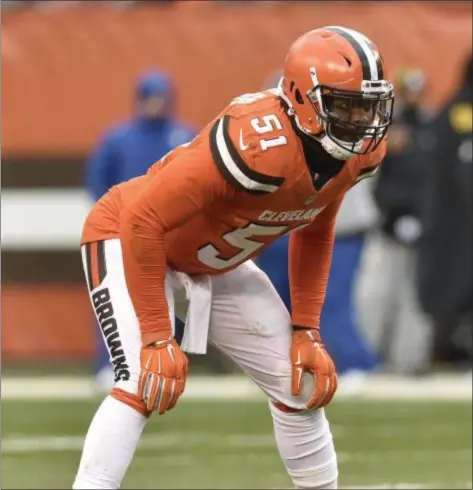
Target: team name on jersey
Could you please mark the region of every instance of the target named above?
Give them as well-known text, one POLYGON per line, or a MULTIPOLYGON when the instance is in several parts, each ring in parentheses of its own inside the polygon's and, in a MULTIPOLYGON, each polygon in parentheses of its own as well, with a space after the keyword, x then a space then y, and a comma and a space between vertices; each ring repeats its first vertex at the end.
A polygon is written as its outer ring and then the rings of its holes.
POLYGON ((258 220, 267 222, 269 221, 273 222, 288 221, 306 221, 314 219, 317 215, 321 213, 325 207, 325 206, 317 208, 297 210, 293 210, 278 212, 270 210, 266 210, 259 216, 258 220))

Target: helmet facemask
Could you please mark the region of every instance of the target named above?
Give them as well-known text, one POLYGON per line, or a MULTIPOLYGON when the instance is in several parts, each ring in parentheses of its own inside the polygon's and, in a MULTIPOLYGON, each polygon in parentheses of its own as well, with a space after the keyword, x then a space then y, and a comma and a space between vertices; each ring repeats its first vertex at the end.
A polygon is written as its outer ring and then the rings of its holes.
POLYGON ((346 90, 320 84, 307 92, 307 96, 313 106, 325 132, 320 135, 312 135, 321 142, 325 149, 336 158, 347 158, 355 154, 364 155, 370 153, 376 149, 386 134, 392 120, 394 97, 392 82, 383 81, 362 81, 362 91, 346 90))

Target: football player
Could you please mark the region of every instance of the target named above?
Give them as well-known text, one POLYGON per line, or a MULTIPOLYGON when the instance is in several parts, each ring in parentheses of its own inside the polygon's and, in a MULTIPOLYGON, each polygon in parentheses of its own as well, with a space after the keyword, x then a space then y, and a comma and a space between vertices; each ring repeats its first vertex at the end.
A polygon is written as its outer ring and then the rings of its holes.
POLYGON ((329 271, 334 235, 335 216, 345 193, 359 180, 375 173, 384 156, 387 131, 392 119, 393 85, 384 78, 384 63, 375 45, 360 33, 343 27, 326 27, 303 34, 289 49, 278 89, 241 96, 233 100, 190 144, 177 148, 152 166, 148 173, 112 188, 94 207, 85 222, 82 239, 82 254, 91 300, 108 345, 115 370, 115 386, 96 413, 88 431, 74 489, 118 488, 132 459, 147 419, 156 410, 160 415, 173 408, 184 391, 189 361, 172 335, 175 275, 186 273, 189 280, 201 278, 208 292, 207 339, 233 359, 268 397, 277 447, 295 488, 336 488, 338 476, 336 455, 323 407, 329 403, 338 387, 334 366, 319 334, 319 322, 329 271), (250 260, 275 239, 290 232, 290 266, 292 319, 267 276, 250 260))

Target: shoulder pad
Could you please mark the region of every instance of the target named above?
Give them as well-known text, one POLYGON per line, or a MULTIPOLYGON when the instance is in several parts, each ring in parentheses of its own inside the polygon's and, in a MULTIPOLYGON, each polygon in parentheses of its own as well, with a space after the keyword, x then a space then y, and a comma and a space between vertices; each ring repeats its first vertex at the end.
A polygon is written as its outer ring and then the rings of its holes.
POLYGON ((274 192, 280 188, 285 181, 295 157, 297 149, 296 137, 277 97, 270 94, 245 102, 236 102, 228 108, 214 124, 210 132, 210 146, 213 158, 217 166, 225 178, 236 187, 254 194, 265 194, 274 192))

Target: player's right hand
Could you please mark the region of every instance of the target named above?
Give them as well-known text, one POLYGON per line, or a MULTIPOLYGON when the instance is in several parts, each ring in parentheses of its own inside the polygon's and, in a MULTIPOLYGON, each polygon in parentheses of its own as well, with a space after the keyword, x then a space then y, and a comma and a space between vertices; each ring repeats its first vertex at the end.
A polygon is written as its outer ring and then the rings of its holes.
POLYGON ((138 389, 139 395, 145 403, 149 411, 157 411, 160 415, 173 408, 184 391, 188 367, 188 359, 173 337, 141 347, 141 371, 138 389))

